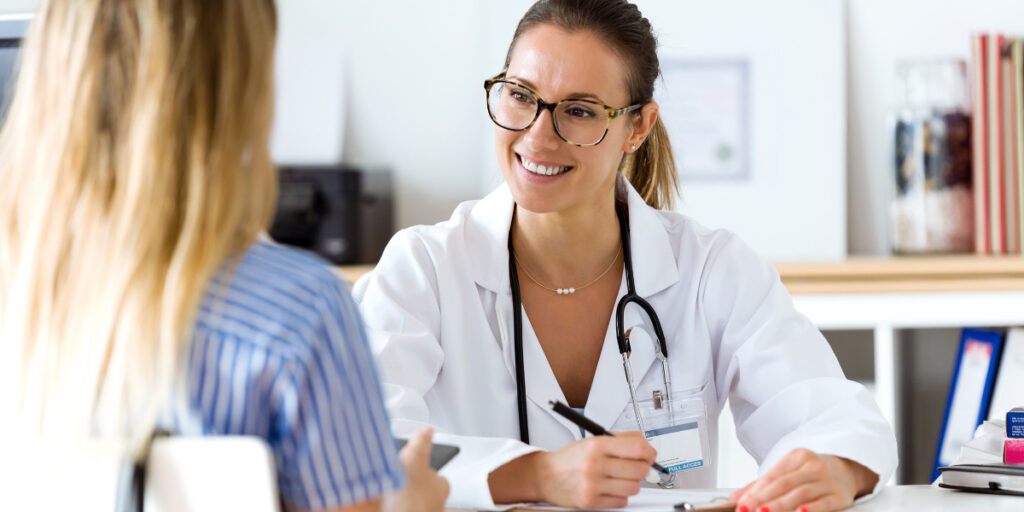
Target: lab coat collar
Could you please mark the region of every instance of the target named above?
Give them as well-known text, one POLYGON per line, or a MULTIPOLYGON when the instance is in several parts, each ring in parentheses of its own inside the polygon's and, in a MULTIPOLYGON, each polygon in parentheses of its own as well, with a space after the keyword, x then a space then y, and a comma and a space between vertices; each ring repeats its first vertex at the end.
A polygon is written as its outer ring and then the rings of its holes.
MULTIPOLYGON (((511 294, 508 276, 508 234, 511 223, 514 201, 507 186, 503 184, 471 208, 465 234, 467 247, 477 247, 480 257, 472 259, 468 270, 477 284, 497 294, 495 305, 500 340, 507 370, 514 376, 514 357, 512 343, 512 327, 511 294)), ((680 277, 677 260, 667 232, 657 211, 646 204, 632 186, 627 183, 630 228, 635 283, 639 295, 647 299, 677 282, 680 277)), ((630 397, 615 336, 613 312, 584 413, 606 428, 612 428, 626 405, 630 403, 630 397)), ((536 341, 528 342, 534 336, 524 333, 524 365, 527 369, 527 396, 576 436, 579 430, 545 406, 548 399, 565 399, 547 361, 536 341)), ((639 383, 657 361, 655 355, 652 329, 646 317, 637 306, 626 307, 624 318, 624 329, 632 329, 630 361, 635 382, 639 383)), ((624 275, 617 295, 620 299, 627 292, 624 275)), ((524 331, 529 322, 524 313, 524 331)))
MULTIPOLYGON (((499 294, 510 294, 508 274, 508 236, 513 212, 514 202, 507 185, 503 184, 472 207, 465 232, 465 246, 479 248, 479 257, 471 261, 469 270, 474 281, 482 287, 499 294)), ((635 284, 639 295, 646 298, 669 287, 678 281, 680 275, 676 255, 661 219, 656 210, 647 205, 635 189, 627 181, 630 232, 635 284)))

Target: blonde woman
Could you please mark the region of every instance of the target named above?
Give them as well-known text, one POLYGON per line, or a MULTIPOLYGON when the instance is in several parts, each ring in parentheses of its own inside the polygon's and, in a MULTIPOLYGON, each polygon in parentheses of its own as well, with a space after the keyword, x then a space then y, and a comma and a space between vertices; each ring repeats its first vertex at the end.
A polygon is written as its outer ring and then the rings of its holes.
MULTIPOLYGON (((90 477, 91 469, 139 456, 146 439, 157 426, 184 435, 234 434, 262 436, 274 451, 282 501, 290 509, 379 510, 381 496, 408 483, 391 439, 375 371, 355 306, 341 282, 316 258, 260 240, 275 205, 275 172, 268 155, 276 16, 272 0, 40 0, 24 51, 16 89, 0 139, 0 395, 3 465, 29 488, 61 489, 90 477)), ((428 469, 429 432, 416 438, 402 458, 409 473, 409 491, 394 496, 392 509, 441 509, 448 484, 428 469)), ((65 498, 76 504, 96 505, 71 492, 37 494, 34 508, 45 508, 65 498)))

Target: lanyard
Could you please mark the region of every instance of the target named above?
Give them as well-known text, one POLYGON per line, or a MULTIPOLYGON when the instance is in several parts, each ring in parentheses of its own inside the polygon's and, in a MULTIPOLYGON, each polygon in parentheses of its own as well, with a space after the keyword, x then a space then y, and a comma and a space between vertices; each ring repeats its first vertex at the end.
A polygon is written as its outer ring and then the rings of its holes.
MULTIPOLYGON (((615 206, 620 232, 627 288, 626 294, 616 304, 616 338, 621 356, 632 403, 640 431, 646 432, 636 395, 636 390, 629 358, 631 350, 628 332, 624 332, 624 313, 626 305, 633 304, 638 306, 649 316, 657 339, 655 345, 656 356, 661 362, 665 387, 664 396, 671 403, 671 383, 667 360, 667 345, 659 317, 653 307, 643 298, 636 293, 632 264, 628 209, 622 190, 617 190, 615 206)), ((511 232, 510 228, 508 243, 509 278, 513 304, 513 329, 517 400, 520 440, 529 445, 529 434, 522 339, 522 311, 519 281, 515 263, 511 232)))

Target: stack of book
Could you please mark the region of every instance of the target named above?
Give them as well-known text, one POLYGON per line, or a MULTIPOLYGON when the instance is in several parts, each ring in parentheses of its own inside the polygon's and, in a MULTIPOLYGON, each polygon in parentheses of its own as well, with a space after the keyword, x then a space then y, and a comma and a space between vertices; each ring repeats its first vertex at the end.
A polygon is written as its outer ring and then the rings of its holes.
POLYGON ((972 35, 972 139, 975 222, 975 252, 979 254, 1021 254, 1024 237, 1024 137, 1024 40, 997 33, 972 35))

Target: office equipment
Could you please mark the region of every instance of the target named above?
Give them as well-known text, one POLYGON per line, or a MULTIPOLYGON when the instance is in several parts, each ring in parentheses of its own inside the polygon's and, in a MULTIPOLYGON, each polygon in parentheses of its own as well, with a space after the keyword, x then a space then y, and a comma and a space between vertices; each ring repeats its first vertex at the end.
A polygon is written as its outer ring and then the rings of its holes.
MULTIPOLYGON (((437 443, 433 443, 432 446, 429 460, 429 464, 432 469, 437 470, 441 469, 448 462, 458 454, 460 450, 458 446, 437 443)), ((408 441, 405 439, 395 438, 396 449, 401 450, 408 441)))
MULTIPOLYGON (((613 434, 583 415, 577 412, 568 406, 558 401, 548 401, 554 411, 580 427, 595 435, 612 436, 613 434)), ((666 469, 656 462, 650 466, 663 475, 672 475, 666 469)))
POLYGON ((31 14, 20 14, 18 15, 0 15, 0 124, 3 120, 5 112, 13 90, 14 74, 22 40, 27 30, 31 18, 31 14))
POLYGON ((938 468, 952 463, 963 444, 971 440, 977 426, 981 424, 987 414, 992 384, 999 359, 1002 342, 1002 334, 998 332, 972 329, 963 329, 961 342, 948 397, 945 418, 939 440, 934 466, 933 479, 938 477, 938 468))
POLYGON ((942 475, 942 480, 938 485, 943 488, 975 492, 1024 496, 1024 467, 1004 464, 962 464, 938 468, 942 475))
POLYGON ((271 237, 278 242, 311 250, 335 264, 351 264, 376 263, 394 231, 392 207, 393 197, 390 172, 382 170, 371 171, 345 166, 282 166, 279 171, 280 184, 277 209, 270 233, 271 237))

